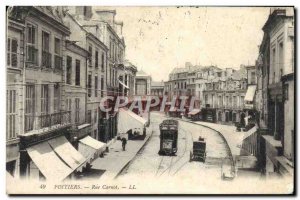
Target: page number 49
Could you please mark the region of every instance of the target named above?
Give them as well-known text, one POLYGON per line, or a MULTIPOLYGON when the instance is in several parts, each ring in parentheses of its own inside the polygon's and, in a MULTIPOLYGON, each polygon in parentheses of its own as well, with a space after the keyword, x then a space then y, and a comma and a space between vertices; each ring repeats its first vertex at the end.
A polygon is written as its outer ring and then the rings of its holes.
POLYGON ((41 189, 45 189, 46 187, 46 185, 45 184, 41 184, 40 187, 41 189))

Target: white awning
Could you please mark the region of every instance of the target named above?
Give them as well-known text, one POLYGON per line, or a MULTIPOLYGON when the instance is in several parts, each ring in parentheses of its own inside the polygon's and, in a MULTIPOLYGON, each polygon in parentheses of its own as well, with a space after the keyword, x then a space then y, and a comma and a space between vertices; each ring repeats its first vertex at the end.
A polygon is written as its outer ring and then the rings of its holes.
POLYGON ((135 129, 138 128, 142 130, 145 126, 147 122, 147 120, 137 115, 133 112, 129 110, 125 110, 124 108, 120 108, 119 110, 118 127, 118 132, 121 133, 125 133, 131 129, 135 129))
POLYGON ((86 136, 86 137, 80 140, 79 139, 78 151, 90 162, 96 157, 100 154, 105 151, 106 147, 106 144, 96 140, 89 136, 86 136))
POLYGON ((106 145, 106 144, 97 140, 96 140, 93 138, 89 136, 86 136, 86 137, 80 140, 80 142, 89 146, 96 150, 100 150, 105 149, 106 145))
POLYGON ((47 180, 59 180, 59 181, 63 180, 73 172, 73 169, 72 169, 63 162, 56 154, 53 150, 48 142, 47 141, 38 144, 31 147, 27 148, 27 151, 32 160, 39 169, 41 173, 45 176, 47 180))
POLYGON ((256 85, 252 85, 248 86, 248 87, 244 100, 247 101, 253 101, 256 89, 256 85))
POLYGON ((194 109, 187 114, 189 115, 194 115, 200 113, 202 111, 199 109, 194 109))
POLYGON ((72 146, 64 136, 62 136, 49 140, 48 142, 53 149, 59 156, 62 160, 64 160, 67 165, 74 170, 79 169, 77 170, 81 170, 82 165, 86 162, 86 159, 72 146))

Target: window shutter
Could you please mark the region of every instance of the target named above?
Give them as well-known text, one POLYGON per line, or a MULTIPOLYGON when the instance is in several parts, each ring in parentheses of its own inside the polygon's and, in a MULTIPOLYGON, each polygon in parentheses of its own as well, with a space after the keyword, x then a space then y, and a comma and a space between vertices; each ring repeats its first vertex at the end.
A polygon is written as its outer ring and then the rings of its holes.
POLYGON ((10 54, 11 56, 10 51, 11 42, 10 38, 8 38, 7 43, 7 64, 9 67, 10 63, 10 59, 11 61, 10 54))
POLYGON ((18 61, 17 57, 18 41, 14 39, 12 39, 11 44, 11 53, 12 51, 11 56, 11 65, 15 67, 17 67, 17 59, 18 61))

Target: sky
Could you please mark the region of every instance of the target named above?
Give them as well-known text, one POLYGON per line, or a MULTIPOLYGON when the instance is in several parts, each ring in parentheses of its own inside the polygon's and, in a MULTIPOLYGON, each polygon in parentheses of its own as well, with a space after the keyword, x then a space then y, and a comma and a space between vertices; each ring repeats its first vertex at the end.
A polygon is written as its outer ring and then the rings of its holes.
POLYGON ((262 28, 268 17, 270 9, 266 7, 205 7, 133 7, 117 7, 116 20, 123 21, 123 34, 126 46, 126 58, 136 66, 138 70, 142 70, 151 75, 154 81, 168 80, 168 74, 176 67, 184 67, 185 62, 189 62, 200 65, 216 65, 221 68, 231 67, 238 70, 241 64, 250 65, 255 63, 258 55, 258 49, 263 37, 263 33, 262 28))

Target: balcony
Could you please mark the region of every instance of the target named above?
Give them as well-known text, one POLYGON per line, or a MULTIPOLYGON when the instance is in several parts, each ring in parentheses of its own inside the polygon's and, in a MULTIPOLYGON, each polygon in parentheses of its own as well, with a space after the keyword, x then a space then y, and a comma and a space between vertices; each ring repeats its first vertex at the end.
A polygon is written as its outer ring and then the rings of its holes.
POLYGON ((48 131, 65 127, 69 125, 71 125, 71 114, 70 116, 71 111, 61 111, 56 113, 50 114, 44 114, 39 116, 25 115, 25 131, 26 133, 30 132, 37 133, 41 132, 48 131))
POLYGON ((52 66, 51 59, 52 57, 51 53, 44 51, 42 51, 42 67, 49 68, 53 67, 52 66))
POLYGON ((38 61, 38 49, 37 49, 33 46, 27 46, 27 57, 26 62, 30 64, 33 64, 37 65, 38 61))
POLYGON ((254 109, 254 107, 253 103, 245 103, 244 108, 247 109, 254 109))
POLYGON ((77 125, 73 127, 72 126, 70 137, 70 141, 72 142, 84 137, 88 135, 90 135, 88 134, 92 131, 91 129, 91 125, 87 123, 85 123, 77 126, 77 125))
POLYGON ((56 56, 55 54, 54 59, 55 64, 54 69, 59 70, 59 71, 62 70, 62 57, 57 55, 56 56))

